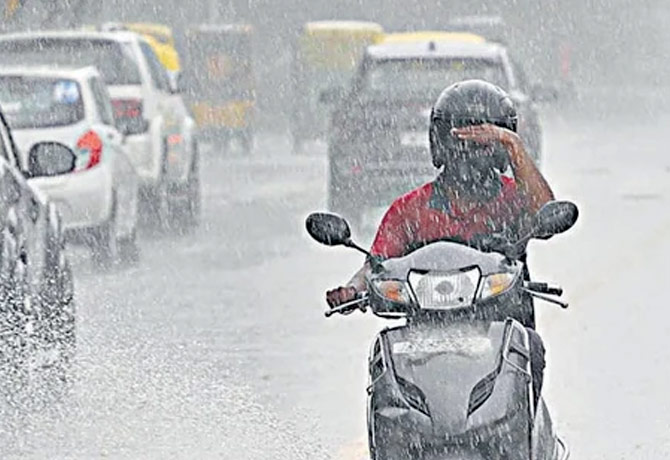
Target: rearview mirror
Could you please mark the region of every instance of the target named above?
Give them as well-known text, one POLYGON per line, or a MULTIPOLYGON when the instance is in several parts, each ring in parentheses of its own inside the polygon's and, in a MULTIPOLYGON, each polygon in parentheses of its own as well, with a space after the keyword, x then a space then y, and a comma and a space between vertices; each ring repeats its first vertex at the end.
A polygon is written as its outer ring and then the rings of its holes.
POLYGON ((323 104, 327 104, 332 105, 337 103, 343 99, 345 95, 345 93, 343 89, 339 87, 333 87, 322 91, 319 96, 319 102, 323 104))
POLYGON ((34 145, 31 149, 28 156, 28 169, 27 173, 30 178, 55 176, 69 173, 74 170, 76 162, 76 157, 73 151, 64 145, 56 142, 42 142, 34 145))
POLYGON ((565 232, 569 229, 576 223, 579 214, 577 206, 573 203, 568 201, 553 201, 547 203, 539 210, 534 219, 532 234, 533 238, 547 239, 554 235, 565 232))
POLYGON ((345 245, 350 243, 351 233, 349 225, 345 219, 335 214, 325 213, 311 213, 306 220, 306 227, 307 231, 313 239, 322 244, 330 246, 345 245))

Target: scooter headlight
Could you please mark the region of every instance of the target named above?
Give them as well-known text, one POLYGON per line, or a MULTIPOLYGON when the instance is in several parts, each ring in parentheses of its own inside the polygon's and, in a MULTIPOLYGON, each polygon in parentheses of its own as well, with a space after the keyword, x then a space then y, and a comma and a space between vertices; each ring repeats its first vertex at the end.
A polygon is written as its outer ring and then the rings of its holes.
POLYGON ((502 272, 485 276, 482 281, 478 297, 478 300, 482 300, 500 295, 505 292, 513 286, 518 275, 518 272, 502 272))
POLYGON ((408 280, 419 306, 424 309, 446 310, 467 307, 473 304, 477 293, 482 271, 477 267, 471 267, 462 270, 449 272, 429 271, 425 272, 417 271, 410 272, 408 280))
POLYGON ((399 280, 381 279, 374 282, 375 290, 385 299, 397 303, 407 304, 411 303, 411 295, 406 283, 399 280))

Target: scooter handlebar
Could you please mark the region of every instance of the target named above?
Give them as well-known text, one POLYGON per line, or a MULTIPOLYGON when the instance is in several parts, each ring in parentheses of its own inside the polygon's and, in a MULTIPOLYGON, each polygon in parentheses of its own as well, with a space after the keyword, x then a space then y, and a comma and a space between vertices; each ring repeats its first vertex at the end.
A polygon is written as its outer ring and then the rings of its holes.
POLYGON ((368 293, 359 293, 356 299, 338 306, 326 311, 325 314, 326 317, 331 317, 332 315, 337 313, 345 315, 350 313, 358 309, 365 311, 368 301, 368 293))
POLYGON ((552 295, 561 297, 563 293, 563 289, 559 286, 553 286, 543 282, 526 282, 524 287, 529 290, 533 291, 537 293, 552 295))

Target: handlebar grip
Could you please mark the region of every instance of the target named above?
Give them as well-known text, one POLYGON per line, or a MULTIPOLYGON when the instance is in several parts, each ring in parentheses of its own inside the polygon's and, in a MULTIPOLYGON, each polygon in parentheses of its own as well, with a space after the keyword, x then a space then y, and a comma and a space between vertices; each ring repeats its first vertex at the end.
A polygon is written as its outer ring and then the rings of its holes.
POLYGON ((324 313, 327 318, 332 316, 334 313, 344 314, 352 312, 358 309, 362 309, 366 304, 368 300, 368 294, 365 292, 357 294, 356 299, 349 302, 343 304, 337 307, 332 308, 324 313))
POLYGON ((560 296, 558 297, 562 296, 563 293, 563 289, 560 287, 548 287, 546 291, 547 294, 551 295, 560 296))
POLYGON ((563 289, 559 286, 551 286, 547 283, 541 282, 528 282, 524 284, 526 288, 532 291, 544 294, 559 296, 560 297, 563 293, 563 289))

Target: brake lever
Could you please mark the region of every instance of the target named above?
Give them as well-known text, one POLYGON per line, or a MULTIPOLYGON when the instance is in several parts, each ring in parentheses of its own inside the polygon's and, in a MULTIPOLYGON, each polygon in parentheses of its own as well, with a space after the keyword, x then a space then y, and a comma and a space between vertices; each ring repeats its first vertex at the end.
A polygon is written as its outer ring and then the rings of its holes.
POLYGON ((528 281, 524 283, 524 288, 528 289, 537 293, 558 296, 562 296, 564 290, 559 286, 552 286, 547 283, 543 282, 536 282, 528 281))
POLYGON ((550 303, 554 303, 564 309, 566 309, 569 307, 569 303, 565 302, 549 296, 545 295, 539 293, 523 287, 524 292, 525 292, 532 296, 550 303))

